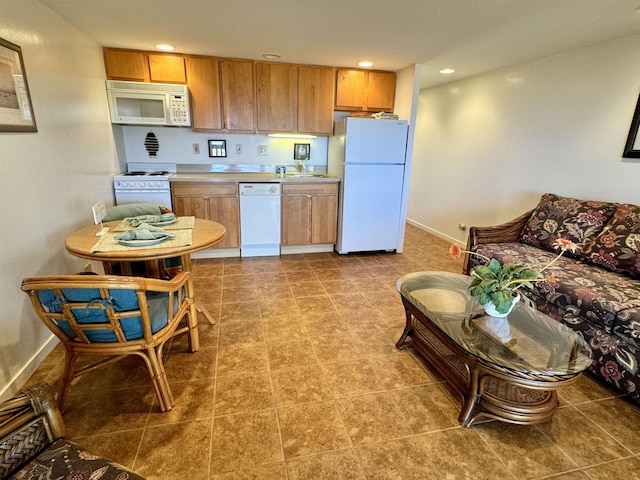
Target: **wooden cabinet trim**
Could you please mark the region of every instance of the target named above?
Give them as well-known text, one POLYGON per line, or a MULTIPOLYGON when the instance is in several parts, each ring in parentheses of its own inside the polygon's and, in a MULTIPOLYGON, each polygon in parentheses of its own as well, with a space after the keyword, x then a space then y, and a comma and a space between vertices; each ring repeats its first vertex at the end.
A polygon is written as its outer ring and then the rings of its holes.
POLYGON ((286 184, 286 183, 282 185, 282 195, 316 195, 320 194, 331 195, 338 195, 338 183, 312 183, 286 184))
POLYGON ((238 196, 238 183, 223 183, 201 182, 171 182, 172 191, 175 195, 188 196, 197 196, 201 197, 214 196, 238 196))

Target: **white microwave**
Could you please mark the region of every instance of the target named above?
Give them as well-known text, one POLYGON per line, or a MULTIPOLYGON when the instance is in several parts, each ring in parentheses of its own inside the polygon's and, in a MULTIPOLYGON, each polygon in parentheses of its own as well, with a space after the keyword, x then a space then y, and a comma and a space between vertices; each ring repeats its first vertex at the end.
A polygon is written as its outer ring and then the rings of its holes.
POLYGON ((186 127, 191 125, 190 105, 187 85, 143 83, 139 82, 106 80, 106 87, 109 106, 112 123, 118 124, 179 126, 186 127))

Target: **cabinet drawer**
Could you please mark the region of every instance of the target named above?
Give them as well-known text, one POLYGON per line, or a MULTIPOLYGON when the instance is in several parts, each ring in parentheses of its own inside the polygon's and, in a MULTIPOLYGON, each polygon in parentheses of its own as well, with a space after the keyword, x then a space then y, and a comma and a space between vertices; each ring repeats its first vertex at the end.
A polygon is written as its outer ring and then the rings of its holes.
POLYGON ((338 191, 338 183, 319 183, 317 184, 305 183, 303 184, 283 184, 282 189, 283 195, 317 195, 321 194, 330 195, 337 195, 338 191))
POLYGON ((198 182, 172 182, 172 187, 174 195, 187 196, 238 196, 238 188, 237 183, 220 183, 198 182))

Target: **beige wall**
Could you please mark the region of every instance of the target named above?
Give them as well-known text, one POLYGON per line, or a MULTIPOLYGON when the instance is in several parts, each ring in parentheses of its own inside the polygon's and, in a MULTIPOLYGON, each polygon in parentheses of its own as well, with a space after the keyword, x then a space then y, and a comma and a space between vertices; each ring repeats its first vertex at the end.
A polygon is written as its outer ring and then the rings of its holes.
POLYGON ((509 220, 535 206, 542 193, 549 192, 576 197, 640 204, 640 161, 621 158, 640 88, 640 36, 635 35, 507 68, 442 86, 421 91, 411 178, 408 214, 410 221, 446 238, 465 241, 467 234, 458 230, 458 224, 490 225, 509 220))
POLYGON ((36 0, 0 0, 0 37, 21 46, 38 127, 38 133, 0 133, 0 209, 1 230, 0 276, 0 397, 6 397, 18 387, 52 345, 50 332, 41 325, 20 286, 22 278, 34 275, 72 273, 82 270, 85 262, 68 255, 64 249, 64 240, 67 234, 92 222, 91 205, 101 199, 112 203, 112 177, 118 170, 115 150, 104 90, 104 71, 101 48, 78 30, 36 0))

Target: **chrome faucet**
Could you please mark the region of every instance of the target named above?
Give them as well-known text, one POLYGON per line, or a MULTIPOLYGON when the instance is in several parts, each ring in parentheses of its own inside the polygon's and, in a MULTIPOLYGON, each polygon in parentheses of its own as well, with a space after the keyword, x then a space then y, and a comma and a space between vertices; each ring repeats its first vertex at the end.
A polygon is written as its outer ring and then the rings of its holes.
POLYGON ((306 176, 307 174, 307 168, 306 161, 302 160, 300 160, 299 163, 301 167, 300 170, 301 171, 300 175, 302 176, 306 176))

